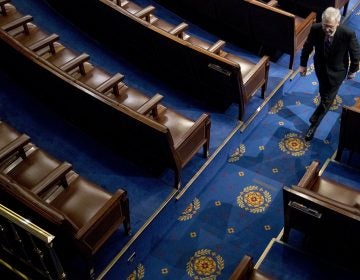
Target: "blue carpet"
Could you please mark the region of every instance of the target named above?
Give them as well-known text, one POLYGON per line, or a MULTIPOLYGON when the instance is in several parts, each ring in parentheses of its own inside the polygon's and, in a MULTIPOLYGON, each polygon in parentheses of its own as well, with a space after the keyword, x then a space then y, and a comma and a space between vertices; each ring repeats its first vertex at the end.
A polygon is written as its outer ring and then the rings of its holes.
MULTIPOLYGON (((303 135, 308 126, 308 119, 318 102, 316 78, 312 70, 306 78, 297 77, 283 86, 248 127, 242 132, 238 131, 222 149, 179 201, 171 201, 117 262, 105 276, 106 279, 162 279, 227 279, 244 254, 252 255, 256 261, 268 242, 280 232, 283 222, 281 189, 283 185, 290 185, 297 182, 304 172, 307 165, 314 159, 323 162, 334 153, 337 145, 340 108, 342 104, 352 105, 358 92, 359 76, 353 81, 346 81, 340 91, 339 97, 317 131, 314 140, 309 143, 304 142, 303 135), (128 258, 134 253, 133 257, 128 263, 128 258)), ((158 177, 154 176, 107 150, 50 111, 43 105, 27 95, 27 91, 4 73, 0 72, 2 86, 0 90, 0 117, 21 131, 29 134, 37 145, 60 159, 69 161, 80 174, 110 190, 121 186, 129 192, 133 233, 136 232, 172 190, 171 172, 166 171, 158 177)), ((120 72, 125 75, 127 84, 138 88, 149 95, 159 92, 165 96, 164 104, 194 119, 210 107, 194 99, 184 99, 182 93, 169 85, 162 83, 160 79, 142 71, 124 59, 108 51, 100 44, 88 37, 47 6, 41 1, 12 0, 24 14, 33 14, 36 23, 43 28, 49 28, 48 32, 58 33, 65 46, 91 54, 91 61, 110 72, 120 72)), ((211 134, 211 152, 215 151, 238 123, 236 119, 237 113, 231 106, 226 112, 210 111, 212 123, 211 134)), ((97 271, 103 269, 129 239, 119 230, 96 257, 97 271)), ((267 93, 271 93, 288 72, 287 66, 272 63, 270 69, 269 87, 267 93)), ((197 154, 184 171, 184 185, 197 172, 205 161, 197 154)), ((245 119, 249 118, 262 102, 256 95, 248 106, 245 119)), ((190 30, 213 41, 214 37, 195 26, 190 30)), ((251 59, 259 59, 229 44, 227 48, 245 55, 251 59)), ((348 23, 357 23, 351 16, 348 23)), ((176 19, 174 15, 166 17, 176 19)))
MULTIPOLYGON (((286 84, 271 100, 271 105, 243 133, 237 132, 225 146, 222 151, 192 185, 190 190, 178 201, 175 209, 165 209, 162 216, 166 216, 169 224, 161 234, 158 226, 150 227, 135 244, 129 253, 136 252, 137 256, 134 262, 126 265, 122 259, 106 275, 106 279, 114 279, 117 275, 129 279, 140 279, 144 276, 153 279, 169 278, 174 279, 205 279, 209 277, 227 280, 235 266, 245 253, 253 256, 256 260, 269 240, 280 232, 282 221, 281 190, 283 185, 289 185, 297 183, 304 173, 307 166, 315 159, 323 163, 336 151, 339 129, 339 119, 342 104, 353 105, 358 92, 357 87, 359 76, 353 81, 345 81, 335 102, 319 127, 312 142, 305 142, 303 136, 309 125, 308 120, 319 101, 317 80, 310 60, 309 65, 310 71, 306 77, 297 76, 286 84), (253 193, 249 200, 239 199, 240 194, 244 194, 251 189, 253 193), (145 242, 150 247, 144 255, 137 253, 145 242), (250 205, 259 205, 261 200, 263 212, 254 213, 250 211, 258 211, 250 205), (158 236, 151 245, 147 243, 149 236, 158 236), (183 221, 179 217, 190 220, 183 221), (266 201, 270 196, 272 201, 266 201), (267 195, 262 191, 268 191, 267 195)), ((161 223, 162 217, 153 224, 161 223)))

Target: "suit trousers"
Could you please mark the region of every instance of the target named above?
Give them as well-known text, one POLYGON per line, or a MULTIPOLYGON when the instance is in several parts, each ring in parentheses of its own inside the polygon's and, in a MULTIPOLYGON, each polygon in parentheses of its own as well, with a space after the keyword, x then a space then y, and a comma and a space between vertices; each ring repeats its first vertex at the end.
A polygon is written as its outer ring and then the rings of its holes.
POLYGON ((310 122, 312 126, 317 127, 320 123, 323 118, 330 108, 333 103, 334 99, 335 99, 341 84, 331 85, 328 80, 328 77, 323 77, 323 80, 318 74, 319 88, 320 98, 320 102, 319 104, 310 118, 310 122))

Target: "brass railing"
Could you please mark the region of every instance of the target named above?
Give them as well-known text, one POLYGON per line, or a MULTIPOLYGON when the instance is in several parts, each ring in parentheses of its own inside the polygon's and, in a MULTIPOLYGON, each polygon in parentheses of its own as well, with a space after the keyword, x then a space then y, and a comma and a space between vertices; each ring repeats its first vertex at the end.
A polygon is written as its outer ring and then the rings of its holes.
POLYGON ((55 236, 47 232, 27 219, 23 217, 1 204, 0 205, 0 265, 4 265, 20 276, 25 279, 67 279, 66 275, 54 248, 54 242, 55 236))

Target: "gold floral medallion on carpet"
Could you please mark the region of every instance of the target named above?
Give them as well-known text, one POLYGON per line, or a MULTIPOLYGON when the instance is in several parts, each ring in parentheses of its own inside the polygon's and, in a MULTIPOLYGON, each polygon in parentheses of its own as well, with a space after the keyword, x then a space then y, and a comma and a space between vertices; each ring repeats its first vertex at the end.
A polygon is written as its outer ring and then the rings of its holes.
POLYGON ((200 200, 196 198, 186 207, 186 208, 178 218, 179 221, 186 221, 191 219, 197 212, 200 208, 200 200))
POLYGON ((186 268, 187 272, 191 279, 200 280, 215 280, 221 273, 224 268, 224 261, 222 257, 211 250, 207 249, 203 249, 196 251, 187 263, 186 268))
POLYGON ((308 149, 310 145, 310 143, 305 141, 302 136, 301 136, 296 133, 289 133, 284 136, 284 138, 280 141, 279 146, 279 148, 284 152, 290 155, 295 156, 303 156, 308 149))
POLYGON ((237 202, 239 206, 240 207, 247 211, 251 212, 252 213, 259 213, 264 212, 269 205, 271 201, 271 194, 267 191, 260 187, 253 185, 252 186, 248 186, 244 188, 237 198, 237 202))

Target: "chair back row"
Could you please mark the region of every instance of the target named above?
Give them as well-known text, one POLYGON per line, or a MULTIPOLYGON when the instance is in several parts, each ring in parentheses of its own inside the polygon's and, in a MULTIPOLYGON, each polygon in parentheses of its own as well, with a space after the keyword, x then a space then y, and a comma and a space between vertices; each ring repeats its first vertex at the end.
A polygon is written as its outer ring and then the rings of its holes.
POLYGON ((179 189, 181 170, 201 147, 204 151, 204 156, 208 155, 210 135, 210 120, 209 115, 203 114, 195 121, 160 104, 162 96, 156 93, 151 99, 137 90, 126 85, 122 74, 118 73, 111 75, 104 70, 91 64, 89 54, 78 54, 58 42, 59 35, 53 34, 48 34, 32 23, 32 17, 28 15, 21 15, 11 4, 7 4, 7 15, 0 16, 0 53, 8 58, 2 65, 9 73, 13 73, 18 80, 24 82, 32 93, 69 120, 107 145, 119 151, 124 155, 137 159, 146 166, 170 167, 175 171, 175 187, 179 189))

